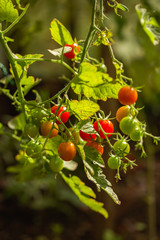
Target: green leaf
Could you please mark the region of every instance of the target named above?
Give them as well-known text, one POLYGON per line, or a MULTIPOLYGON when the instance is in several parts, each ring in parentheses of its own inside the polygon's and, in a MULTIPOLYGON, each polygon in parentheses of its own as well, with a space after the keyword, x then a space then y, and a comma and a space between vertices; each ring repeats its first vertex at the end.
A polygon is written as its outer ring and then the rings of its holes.
POLYGON ((0 0, 0 22, 4 21, 9 22, 15 22, 13 21, 17 19, 19 15, 17 10, 15 9, 11 0, 0 0))
POLYGON ((114 81, 108 74, 97 71, 97 67, 94 66, 88 63, 82 63, 81 65, 81 69, 79 74, 73 78, 71 86, 75 93, 78 94, 83 94, 88 98, 92 98, 96 100, 102 100, 106 101, 108 97, 117 99, 118 97, 118 92, 119 90, 122 86, 119 81, 114 81))
POLYGON ((107 180, 105 175, 103 174, 102 170, 99 165, 99 163, 95 155, 95 152, 92 151, 88 152, 88 148, 85 148, 85 152, 86 156, 85 160, 83 160, 84 165, 86 174, 89 180, 90 180, 95 183, 98 189, 98 190, 103 189, 113 200, 116 204, 120 204, 118 197, 114 191, 113 191, 111 183, 107 180))
POLYGON ((52 37, 52 39, 62 46, 63 46, 67 43, 68 44, 72 44, 73 42, 73 40, 70 33, 69 32, 64 26, 64 25, 57 20, 58 19, 53 19, 53 22, 52 20, 50 27, 51 25, 50 29, 52 37))
POLYGON ((87 119, 92 116, 95 112, 99 111, 100 108, 98 104, 94 102, 87 100, 82 100, 80 101, 74 100, 70 101, 69 100, 69 105, 71 110, 75 116, 79 119, 83 120, 87 119))
POLYGON ((76 176, 68 177, 61 173, 61 175, 65 182, 69 185, 72 190, 77 196, 81 202, 82 202, 90 208, 95 211, 101 214, 106 218, 108 218, 108 214, 106 210, 103 207, 103 203, 96 201, 95 198, 96 196, 92 189, 87 186, 76 176))
POLYGON ((63 141, 62 140, 61 136, 57 135, 57 136, 53 138, 49 138, 47 141, 46 145, 45 146, 45 150, 48 150, 47 153, 53 155, 53 153, 57 155, 58 153, 58 148, 59 144, 63 141))
POLYGON ((25 123, 26 125, 25 118, 25 117, 23 113, 20 113, 19 115, 11 119, 8 123, 8 127, 11 129, 16 130, 20 130, 24 131, 25 123))
POLYGON ((152 17, 150 13, 144 8, 139 4, 135 6, 136 10, 136 11, 138 15, 139 19, 144 31, 145 31, 148 36, 153 44, 156 45, 158 45, 160 41, 160 26, 154 17, 152 17))
POLYGON ((16 53, 15 58, 23 59, 23 61, 20 61, 17 63, 27 70, 28 66, 32 64, 38 60, 35 59, 38 59, 44 56, 42 55, 44 54, 28 54, 23 56, 19 54, 17 54, 16 53))

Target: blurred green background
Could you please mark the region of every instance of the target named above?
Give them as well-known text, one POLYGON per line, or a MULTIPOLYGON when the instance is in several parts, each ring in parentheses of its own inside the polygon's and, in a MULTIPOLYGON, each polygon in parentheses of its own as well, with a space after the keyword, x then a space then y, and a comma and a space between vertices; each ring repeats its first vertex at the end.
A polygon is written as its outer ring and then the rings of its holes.
MULTIPOLYGON (((154 146, 152 140, 145 138, 145 145, 148 158, 140 159, 140 153, 132 148, 132 153, 136 157, 138 166, 124 174, 120 182, 116 183, 114 177, 115 173, 106 167, 105 173, 111 182, 122 203, 117 207, 105 192, 97 193, 97 199, 104 202, 106 208, 109 213, 109 219, 106 220, 101 216, 93 212, 79 202, 77 198, 58 176, 56 181, 52 176, 23 183, 16 182, 12 175, 6 174, 6 167, 15 164, 15 158, 18 148, 18 144, 4 135, 0 140, 0 240, 7 240, 88 240, 158 240, 160 236, 160 158, 160 146, 154 146)), ((129 8, 129 12, 122 13, 122 18, 116 16, 112 9, 105 4, 105 12, 108 17, 104 22, 113 33, 113 47, 117 58, 124 63, 125 75, 134 79, 134 86, 143 86, 136 106, 145 108, 139 113, 139 119, 147 122, 147 131, 155 135, 160 136, 160 45, 154 46, 140 25, 135 9, 136 4, 141 3, 153 14, 160 24, 160 7, 159 0, 142 0, 128 1, 120 1, 129 8)), ((73 36, 80 40, 85 39, 88 31, 91 15, 91 0, 33 0, 27 13, 17 26, 11 31, 9 37, 16 39, 10 45, 13 52, 22 54, 35 53, 42 53, 47 59, 53 56, 46 50, 59 47, 51 38, 49 28, 51 20, 55 17, 66 26, 73 36)), ((62 66, 45 62, 32 64, 29 70, 30 75, 41 78, 42 82, 37 88, 41 95, 45 98, 54 94, 66 84, 60 77, 64 75, 71 77, 70 73, 62 66)), ((91 55, 99 59, 104 58, 109 74, 114 77, 114 68, 107 47, 102 46, 98 48, 92 47, 90 51, 91 55)), ((15 110, 8 99, 0 94, 1 105, 0 110, 0 121, 6 124, 9 119, 16 114, 15 110)), ((105 102, 100 102, 102 109, 108 114, 110 110, 114 116, 119 104, 117 100, 109 100, 105 102)), ((0 60, 8 69, 8 62, 3 51, 0 46, 0 60)), ((77 171, 80 176, 96 191, 95 187, 85 179, 82 164, 77 171)))

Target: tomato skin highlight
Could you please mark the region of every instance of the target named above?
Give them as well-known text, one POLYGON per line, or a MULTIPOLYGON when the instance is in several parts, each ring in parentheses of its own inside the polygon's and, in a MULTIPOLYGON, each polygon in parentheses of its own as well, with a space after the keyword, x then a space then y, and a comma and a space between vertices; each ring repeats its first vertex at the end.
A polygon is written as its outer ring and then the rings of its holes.
MULTIPOLYGON (((70 112, 66 111, 66 107, 65 106, 61 106, 59 109, 57 114, 55 115, 58 116, 60 115, 60 118, 63 123, 66 123, 68 121, 69 117, 69 113, 70 112), (60 113, 63 112, 62 114, 60 113)), ((58 108, 59 107, 55 105, 55 107, 54 105, 51 109, 51 111, 54 115, 55 113, 58 108)), ((57 124, 61 124, 61 122, 57 120, 56 121, 57 124)), ((54 117, 53 118, 54 120, 54 117)))
POLYGON ((64 56, 68 58, 69 59, 74 59, 75 57, 75 52, 80 53, 80 49, 77 43, 73 43, 72 45, 68 44, 65 44, 65 47, 67 47, 67 46, 72 48, 70 52, 64 53, 64 56))
POLYGON ((125 86, 121 88, 118 93, 118 99, 121 104, 126 105, 130 105, 136 102, 138 97, 138 95, 137 91, 133 88, 129 86, 125 86))
POLYGON ((81 129, 79 132, 81 138, 85 141, 92 140, 92 139, 95 140, 97 136, 95 135, 97 134, 89 134, 85 132, 84 133, 81 129))
POLYGON ((76 149, 75 145, 71 142, 63 142, 62 144, 61 142, 58 148, 58 152, 60 157, 65 161, 69 161, 73 160, 76 154, 76 149))
POLYGON ((113 146, 113 150, 118 153, 126 155, 130 152, 130 145, 124 140, 119 140, 115 142, 113 146))
POLYGON ((120 165, 119 158, 115 156, 110 156, 112 157, 109 157, 108 161, 108 165, 110 169, 114 169, 112 170, 118 169, 119 165, 120 165))
POLYGON ((120 125, 120 129, 124 134, 128 135, 132 134, 130 133, 139 126, 139 124, 138 120, 132 117, 126 116, 128 117, 124 117, 121 121, 119 127, 120 125))
MULTIPOLYGON (((109 133, 113 133, 114 129, 113 123, 109 120, 104 120, 100 119, 98 120, 101 126, 104 131, 104 132, 109 133)), ((97 121, 95 121, 93 125, 93 127, 99 134, 102 139, 105 139, 105 136, 101 129, 99 131, 99 127, 97 121)), ((107 134, 107 137, 109 137, 113 134, 107 134)))
POLYGON ((87 146, 91 147, 95 149, 102 155, 104 150, 103 147, 103 146, 96 142, 91 140, 88 140, 90 141, 86 141, 88 142, 84 145, 87 146))
MULTIPOLYGON (((41 132, 42 136, 47 137, 53 125, 53 122, 51 121, 45 121, 47 122, 43 122, 41 126, 41 132)), ((55 123, 54 122, 54 127, 51 132, 49 138, 51 138, 57 136, 59 130, 58 130, 59 128, 57 124, 55 123)))
POLYGON ((131 108, 127 105, 125 106, 123 106, 118 109, 116 113, 116 120, 119 122, 125 117, 129 115, 130 109, 131 108))

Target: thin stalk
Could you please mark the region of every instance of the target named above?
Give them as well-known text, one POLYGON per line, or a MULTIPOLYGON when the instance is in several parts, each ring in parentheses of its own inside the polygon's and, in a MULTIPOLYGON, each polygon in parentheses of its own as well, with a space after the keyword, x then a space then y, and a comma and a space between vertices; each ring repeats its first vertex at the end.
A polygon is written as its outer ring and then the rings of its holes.
POLYGON ((13 72, 16 84, 18 92, 19 98, 20 103, 21 103, 22 111, 24 114, 26 119, 25 108, 25 102, 24 97, 20 83, 20 80, 16 66, 16 62, 13 56, 13 54, 6 41, 5 40, 4 36, 3 35, 1 31, 0 33, 0 43, 1 43, 3 48, 10 63, 12 67, 13 72))
POLYGON ((96 14, 97 0, 93 0, 92 15, 91 23, 89 31, 87 37, 85 41, 83 50, 81 59, 80 64, 83 62, 87 51, 91 43, 90 39, 92 35, 93 31, 95 31, 95 24, 96 14))

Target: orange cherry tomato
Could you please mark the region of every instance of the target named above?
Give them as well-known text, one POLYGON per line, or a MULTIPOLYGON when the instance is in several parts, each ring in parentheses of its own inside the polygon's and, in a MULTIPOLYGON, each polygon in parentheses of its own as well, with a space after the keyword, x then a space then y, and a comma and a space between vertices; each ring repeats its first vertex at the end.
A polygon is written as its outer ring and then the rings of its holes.
POLYGON ((73 160, 76 154, 76 148, 74 144, 71 142, 70 141, 61 143, 60 144, 58 148, 58 152, 60 157, 65 161, 69 161, 73 160))
MULTIPOLYGON (((46 136, 44 137, 48 136, 49 133, 53 125, 53 122, 51 121, 45 121, 47 122, 43 122, 40 129, 41 131, 42 136, 46 136)), ((53 138, 53 137, 57 136, 59 129, 58 125, 55 123, 54 122, 54 126, 50 134, 49 138, 53 138)))

